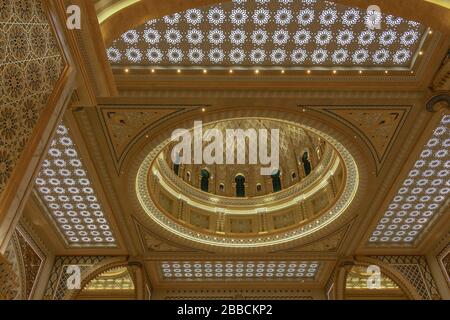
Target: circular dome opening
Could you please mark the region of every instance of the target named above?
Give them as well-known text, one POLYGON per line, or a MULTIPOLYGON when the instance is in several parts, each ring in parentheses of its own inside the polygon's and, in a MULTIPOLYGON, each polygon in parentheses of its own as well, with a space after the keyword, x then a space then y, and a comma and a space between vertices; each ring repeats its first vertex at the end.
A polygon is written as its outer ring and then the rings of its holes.
POLYGON ((342 214, 355 195, 358 183, 358 172, 353 158, 343 145, 328 135, 312 127, 284 120, 247 117, 215 121, 202 126, 200 134, 195 123, 182 132, 192 137, 186 141, 179 135, 168 138, 152 149, 139 168, 136 183, 137 198, 145 212, 156 222, 175 234, 194 241, 222 246, 240 247, 265 246, 300 238, 317 231, 342 214), (224 162, 212 162, 195 155, 196 150, 203 151, 202 155, 220 155, 224 162), (243 135, 240 140, 236 135, 233 142, 226 134, 242 130, 243 135), (260 154, 260 142, 266 138, 269 147, 260 154), (277 148, 279 157, 277 161, 270 156, 277 148), (236 147, 231 155, 227 143, 236 147), (272 136, 277 136, 276 143, 272 145, 272 136), (224 144, 222 149, 218 147, 219 142, 224 144), (256 150, 256 161, 252 154, 256 150), (214 131, 213 138, 208 130, 214 131))

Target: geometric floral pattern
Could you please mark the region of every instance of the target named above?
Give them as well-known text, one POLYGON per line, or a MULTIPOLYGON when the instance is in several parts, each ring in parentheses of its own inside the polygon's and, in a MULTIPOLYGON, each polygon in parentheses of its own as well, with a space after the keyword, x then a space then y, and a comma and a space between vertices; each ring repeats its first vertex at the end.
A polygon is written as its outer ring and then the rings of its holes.
POLYGON ((288 280, 288 281, 301 280, 311 281, 315 279, 320 268, 321 263, 316 261, 236 261, 201 261, 196 262, 192 261, 167 261, 161 262, 160 271, 164 280, 188 281, 199 280, 224 281, 229 280, 239 281, 288 280))
POLYGON ((390 265, 402 274, 416 289, 423 300, 436 300, 440 299, 439 293, 427 262, 425 256, 376 256, 376 258, 390 265))
POLYGON ((62 300, 64 297, 68 289, 66 283, 67 285, 67 280, 70 275, 66 272, 69 265, 74 265, 79 266, 81 273, 81 277, 83 277, 88 269, 94 265, 98 264, 108 257, 102 256, 59 256, 55 258, 55 263, 52 270, 44 297, 45 300, 62 300))
MULTIPOLYGON (((371 273, 367 272, 367 268, 362 266, 353 266, 347 275, 346 282, 346 289, 371 289, 368 287, 368 283, 370 280, 371 273)), ((390 278, 384 274, 381 274, 380 285, 379 289, 399 289, 398 285, 390 278)))
POLYGON ((108 59, 112 64, 145 65, 156 67, 229 67, 238 66, 239 68, 266 67, 304 68, 310 66, 349 68, 356 66, 363 68, 395 68, 409 69, 420 47, 421 41, 426 33, 426 28, 419 23, 388 15, 381 15, 381 29, 370 30, 366 27, 367 13, 361 9, 353 8, 327 1, 307 0, 234 0, 223 4, 197 9, 192 9, 149 21, 135 29, 128 30, 115 40, 107 50, 108 59))
POLYGON ((23 263, 25 282, 26 286, 25 291, 27 299, 31 299, 32 290, 33 291, 39 276, 41 269, 44 260, 40 252, 38 253, 34 246, 30 244, 30 240, 25 236, 23 235, 21 230, 16 229, 16 233, 23 263))
POLYGON ((59 230, 69 245, 74 246, 115 246, 116 242, 112 231, 101 205, 80 155, 68 129, 64 124, 59 124, 46 157, 42 164, 38 176, 35 181, 37 192, 59 230))
POLYGON ((369 243, 387 245, 413 245, 423 232, 447 206, 449 202, 450 184, 450 115, 444 115, 431 137, 425 145, 419 157, 390 204, 369 239, 369 243))
POLYGON ((63 61, 51 28, 47 21, 46 13, 40 0, 0 0, 0 193, 4 190, 14 167, 19 158, 60 75, 63 61))

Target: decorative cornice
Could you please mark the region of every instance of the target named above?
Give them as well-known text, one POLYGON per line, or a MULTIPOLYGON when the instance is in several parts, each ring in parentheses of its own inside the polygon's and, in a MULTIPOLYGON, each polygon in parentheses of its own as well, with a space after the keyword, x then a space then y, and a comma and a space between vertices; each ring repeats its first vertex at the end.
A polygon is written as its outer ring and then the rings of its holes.
POLYGON ((441 111, 445 109, 449 109, 450 111, 450 96, 447 91, 442 93, 438 93, 434 95, 428 100, 426 104, 426 108, 428 112, 436 112, 441 111))

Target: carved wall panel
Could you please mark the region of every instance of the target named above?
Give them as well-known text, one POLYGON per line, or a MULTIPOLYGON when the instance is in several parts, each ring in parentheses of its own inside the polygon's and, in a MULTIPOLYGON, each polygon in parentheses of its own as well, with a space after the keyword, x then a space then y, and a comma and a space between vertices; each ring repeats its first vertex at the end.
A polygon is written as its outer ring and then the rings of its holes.
POLYGON ((0 193, 4 190, 14 168, 32 133, 34 128, 63 69, 63 61, 57 43, 47 19, 46 13, 41 0, 0 0, 0 193))
POLYGON ((145 131, 145 130, 157 125, 171 116, 183 111, 184 107, 170 106, 147 106, 145 107, 101 107, 101 115, 106 135, 115 160, 119 162, 131 141, 137 136, 145 131))
POLYGON ((25 284, 24 292, 27 299, 31 299, 33 291, 37 282, 39 278, 41 269, 45 260, 45 258, 43 254, 40 250, 34 243, 30 236, 26 234, 22 228, 18 228, 16 232, 17 240, 20 250, 21 257, 23 265, 24 275, 23 274, 24 279, 23 281, 25 284))
POLYGON ((359 133, 366 142, 371 150, 378 167, 384 161, 392 144, 393 144, 397 135, 405 121, 410 107, 383 107, 336 107, 324 109, 325 111, 346 124, 359 133))
POLYGON ((424 256, 379 256, 374 258, 376 258, 392 266, 405 276, 406 279, 415 287, 417 291, 424 300, 435 300, 441 298, 439 294, 434 279, 424 256))
POLYGON ((68 289, 67 286, 67 279, 71 275, 66 272, 68 266, 72 265, 76 265, 80 267, 81 274, 82 276, 91 267, 96 264, 101 262, 108 257, 102 256, 60 256, 55 259, 54 266, 49 279, 44 297, 44 299, 49 300, 62 300, 65 296, 68 289))

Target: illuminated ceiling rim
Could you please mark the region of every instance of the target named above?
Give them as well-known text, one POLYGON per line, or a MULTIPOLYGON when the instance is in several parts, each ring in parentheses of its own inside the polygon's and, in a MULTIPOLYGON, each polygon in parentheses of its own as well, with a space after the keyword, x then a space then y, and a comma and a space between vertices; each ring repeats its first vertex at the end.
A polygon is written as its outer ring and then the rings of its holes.
POLYGON ((224 237, 217 235, 208 235, 194 231, 188 228, 174 222, 158 209, 152 200, 148 192, 149 188, 148 183, 148 173, 154 160, 170 140, 170 137, 165 139, 163 142, 153 148, 147 155, 138 167, 134 182, 134 190, 141 210, 155 223, 172 234, 191 241, 217 247, 248 248, 274 246, 300 239, 312 234, 329 225, 340 217, 350 205, 355 197, 359 188, 360 180, 360 174, 355 160, 352 154, 337 140, 331 136, 309 125, 302 124, 306 129, 311 131, 324 139, 329 143, 333 145, 340 155, 345 165, 346 184, 340 197, 332 208, 315 220, 297 229, 292 230, 274 235, 267 235, 247 238, 245 239, 236 239, 229 237, 224 237))

